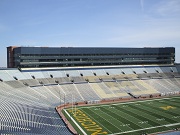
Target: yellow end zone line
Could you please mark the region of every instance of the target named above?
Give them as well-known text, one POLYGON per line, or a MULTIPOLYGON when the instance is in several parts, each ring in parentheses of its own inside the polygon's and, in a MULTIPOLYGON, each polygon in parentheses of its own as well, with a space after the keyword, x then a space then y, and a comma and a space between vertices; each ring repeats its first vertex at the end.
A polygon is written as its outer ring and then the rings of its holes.
POLYGON ((85 131, 78 125, 80 124, 77 124, 77 123, 70 115, 66 110, 64 110, 65 112, 68 116, 75 124, 81 131, 84 135, 87 135, 85 131))
MULTIPOLYGON (((154 99, 139 101, 132 101, 123 103, 122 101, 122 103, 108 104, 102 105, 104 104, 97 104, 93 106, 78 106, 75 108, 91 108, 104 106, 117 105, 124 104, 128 104, 142 102, 146 102, 151 101, 162 100, 167 99, 180 98, 180 97, 174 97, 170 98, 166 98, 158 99, 154 99)), ((65 109, 68 110, 72 108, 67 108, 69 109, 65 109)))
POLYGON ((118 133, 108 134, 109 135, 117 135, 121 134, 134 132, 139 131, 150 129, 162 127, 167 127, 171 126, 180 125, 180 123, 173 123, 175 124, 171 124, 159 126, 152 127, 140 129, 128 131, 118 133))

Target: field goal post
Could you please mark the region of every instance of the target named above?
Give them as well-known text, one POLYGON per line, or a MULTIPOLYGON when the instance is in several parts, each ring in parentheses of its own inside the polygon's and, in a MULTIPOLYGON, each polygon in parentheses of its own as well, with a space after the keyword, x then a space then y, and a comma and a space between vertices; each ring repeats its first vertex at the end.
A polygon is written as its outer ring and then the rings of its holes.
POLYGON ((72 93, 72 106, 71 104, 72 108, 71 106, 72 112, 72 113, 76 115, 76 105, 75 98, 72 93))

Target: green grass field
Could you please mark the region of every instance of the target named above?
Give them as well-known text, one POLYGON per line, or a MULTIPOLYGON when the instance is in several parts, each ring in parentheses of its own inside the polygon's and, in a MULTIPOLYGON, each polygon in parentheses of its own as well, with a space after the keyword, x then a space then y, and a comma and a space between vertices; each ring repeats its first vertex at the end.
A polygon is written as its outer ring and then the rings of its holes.
POLYGON ((76 109, 68 108, 62 111, 69 118, 67 118, 72 124, 78 132, 83 135, 95 135, 99 134, 120 135, 140 135, 145 133, 147 134, 167 131, 172 130, 176 128, 180 128, 180 97, 172 97, 170 98, 156 99, 139 101, 120 103, 104 105, 99 105, 80 107, 76 107, 76 109))

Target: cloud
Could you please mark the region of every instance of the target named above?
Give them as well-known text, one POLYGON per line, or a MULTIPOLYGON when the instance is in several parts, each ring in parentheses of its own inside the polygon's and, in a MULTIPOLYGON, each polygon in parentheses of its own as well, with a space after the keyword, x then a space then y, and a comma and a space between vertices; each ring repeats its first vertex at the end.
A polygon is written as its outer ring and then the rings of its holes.
MULTIPOLYGON (((150 25, 149 27, 145 27, 139 28, 141 27, 130 29, 126 29, 126 32, 123 32, 124 30, 120 33, 117 35, 113 36, 108 39, 108 42, 116 44, 132 44, 130 45, 139 44, 146 44, 153 45, 155 42, 156 46, 160 43, 168 45, 167 46, 171 45, 168 43, 176 42, 180 42, 180 27, 178 26, 173 26, 173 24, 169 23, 169 26, 167 23, 163 24, 160 21, 160 23, 154 26, 155 25, 150 25)), ((156 23, 158 23, 157 21, 156 23)))
POLYGON ((172 16, 179 15, 180 13, 180 1, 178 0, 164 0, 160 2, 161 3, 156 4, 152 10, 152 11, 156 11, 154 12, 160 15, 163 16, 171 15, 172 16))

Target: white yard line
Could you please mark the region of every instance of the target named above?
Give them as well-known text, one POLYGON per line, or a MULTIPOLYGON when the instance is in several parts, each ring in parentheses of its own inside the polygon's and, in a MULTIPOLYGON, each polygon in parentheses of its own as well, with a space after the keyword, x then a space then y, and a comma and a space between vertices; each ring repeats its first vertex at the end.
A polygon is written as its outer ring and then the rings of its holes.
MULTIPOLYGON (((176 98, 180 98, 180 97, 171 97, 173 98, 169 98, 155 99, 148 100, 138 101, 133 101, 122 103, 108 104, 102 105, 104 104, 98 104, 94 106, 82 106, 84 107, 80 106, 80 108, 90 108, 102 106, 107 106, 114 105, 127 104, 135 103, 142 102, 154 101, 159 100, 169 99, 176 98)), ((79 108, 78 106, 77 108, 79 108)))
POLYGON ((177 125, 179 125, 180 123, 173 123, 175 124, 170 124, 166 125, 158 126, 146 128, 135 130, 127 131, 118 133, 108 134, 109 135, 117 135, 127 133, 131 133, 132 132, 145 130, 150 129, 161 127, 165 127, 163 126, 167 127, 177 125))
MULTIPOLYGON (((113 126, 122 131, 122 130, 111 122, 107 119, 104 118, 98 114, 94 111, 95 114, 99 116, 106 121, 112 124, 113 126)), ((113 117, 106 113, 101 110, 99 111, 110 117, 113 119, 114 119, 119 123, 125 124, 121 122, 113 117)), ((131 130, 132 128, 128 126, 131 130)))
MULTIPOLYGON (((142 128, 141 125, 139 125, 130 120, 125 117, 121 116, 122 117, 128 121, 129 121, 138 126, 142 128)), ((143 121, 135 117, 133 118, 137 119, 135 120, 140 122, 143 121)), ((121 110, 116 109, 119 113, 120 111, 121 110)), ((153 126, 149 124, 147 123, 146 123, 147 125, 151 126, 153 126)), ((121 112, 121 113, 125 114, 125 112, 121 112)), ((116 113, 116 115, 120 116, 120 115, 116 113)), ((133 116, 128 115, 130 116, 128 117, 133 117, 133 116)), ((112 112, 111 109, 110 111, 112 112)), ((130 128, 132 129, 131 126, 130 128)), ((143 116, 142 115, 142 117, 143 117, 143 116)), ((145 117, 144 116, 144 118, 145 118, 145 117)), ((129 126, 128 125, 128 127, 129 127, 129 126)))
MULTIPOLYGON (((146 116, 141 115, 141 117, 142 117, 146 119, 148 118, 149 119, 150 116, 152 118, 151 121, 152 119, 156 119, 157 117, 154 116, 146 113, 145 112, 146 116), (147 117, 146 116, 147 116, 147 117), (149 117, 148 116, 149 116, 149 117)), ((139 114, 142 113, 139 110, 136 110, 134 108, 131 108, 132 110, 135 110, 137 114, 139 112, 139 114)), ((161 124, 161 122, 158 121, 155 121, 153 120, 153 122, 157 123, 157 124, 161 124)), ((153 126, 148 123, 148 125, 153 126)), ((148 120, 148 121, 150 121, 148 120)), ((135 117, 136 118, 136 117, 135 117)))
MULTIPOLYGON (((157 110, 150 108, 152 109, 148 108, 150 107, 144 106, 145 107, 140 109, 153 113, 155 113, 157 115, 161 114, 164 118, 165 116, 165 119, 168 119, 173 117, 173 115, 162 112, 164 111, 157 110)), ((174 120, 174 121, 179 122, 179 121, 174 120)))
POLYGON ((180 123, 176 123, 172 124, 164 125, 167 127, 172 126, 179 125, 180 123))
MULTIPOLYGON (((104 127, 104 129, 108 130, 106 131, 113 133, 105 127, 98 121, 91 116, 87 113, 85 114, 87 115, 92 119, 100 125, 98 126, 104 127)), ((82 109, 79 110, 84 111, 82 109)), ((98 114, 98 116, 99 116, 99 115, 98 114)), ((101 117, 101 116, 100 115, 100 117, 101 117)), ((103 119, 104 119, 104 118, 103 117, 103 119)), ((106 119, 105 118, 105 120, 106 120, 106 119)))
MULTIPOLYGON (((180 123, 173 123, 175 124, 170 124, 158 126, 148 127, 150 128, 145 128, 134 130, 117 133, 109 134, 107 135, 116 135, 120 134, 129 133, 133 132, 146 130, 148 129, 152 129, 160 127, 168 127, 178 125, 180 125, 180 123)), ((119 103, 111 104, 101 105, 100 103, 100 106, 110 106, 112 105, 116 105, 127 104, 127 105, 129 104, 141 102, 156 101, 160 101, 166 99, 180 98, 180 97, 172 97, 170 98, 155 99, 154 99, 142 101, 132 101, 125 103, 119 103)), ((66 110, 68 110, 67 108, 65 111, 66 113, 72 120, 76 125, 84 134, 85 135, 87 135, 84 131, 76 122, 68 113, 66 110)), ((93 108, 100 107, 98 106, 85 106, 83 107, 79 107, 80 109, 83 108, 93 108)))
MULTIPOLYGON (((105 127, 102 125, 104 124, 102 124, 98 121, 95 120, 92 116, 87 113, 85 114, 87 115, 97 123, 98 123, 100 127, 104 127, 104 129, 108 130, 106 131, 113 133, 105 127)), ((79 110, 84 111, 82 109, 79 110)), ((98 114, 98 116, 99 116, 99 115, 98 114)), ((101 117, 101 116, 100 115, 100 117, 101 117)), ((104 119, 104 118, 103 117, 103 119, 104 119)))
POLYGON ((66 110, 64 110, 65 112, 68 116, 75 124, 81 131, 84 135, 87 135, 85 131, 78 125, 80 124, 77 124, 77 123, 70 115, 66 110))
MULTIPOLYGON (((149 100, 137 101, 133 101, 125 103, 123 103, 111 104, 114 105, 125 104, 129 104, 133 103, 142 102, 154 101, 158 100, 171 99, 172 99, 172 98, 164 98, 160 99, 153 99, 149 100)), ((180 97, 176 97, 177 98, 180 98, 180 97)), ((174 96, 173 99, 174 97, 175 98, 174 96)))

